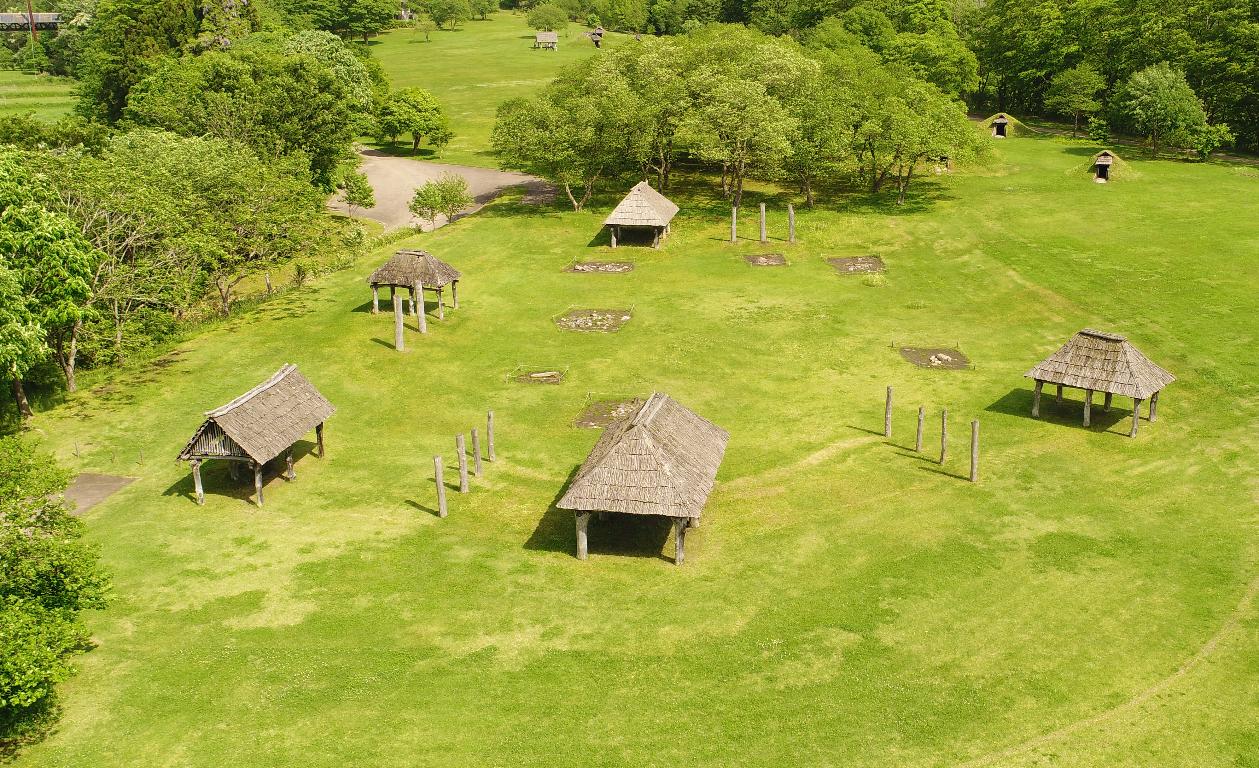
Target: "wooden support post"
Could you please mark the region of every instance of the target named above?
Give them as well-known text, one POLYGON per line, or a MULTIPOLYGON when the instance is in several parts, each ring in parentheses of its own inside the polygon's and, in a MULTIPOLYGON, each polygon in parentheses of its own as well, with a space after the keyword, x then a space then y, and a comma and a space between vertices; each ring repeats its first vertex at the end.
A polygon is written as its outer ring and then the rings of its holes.
POLYGON ((464 436, 461 432, 456 438, 456 447, 458 456, 458 460, 460 484, 460 493, 469 493, 469 487, 466 445, 464 436))
POLYGON ((587 530, 591 513, 587 512, 577 512, 575 516, 576 524, 577 552, 577 558, 580 560, 586 560, 588 556, 588 545, 587 530))
POLYGON ((194 459, 191 464, 196 500, 199 505, 204 505, 204 493, 201 472, 201 459, 194 459))
POLYGON ((405 348, 404 333, 404 323, 400 296, 395 293, 392 299, 394 315, 394 341, 396 351, 402 352, 405 348))
POLYGON ((390 286, 390 298, 392 304, 396 294, 396 287, 394 286, 390 286))
POLYGON ((324 441, 324 424, 320 423, 315 427, 317 442, 317 455, 321 458, 323 458, 325 454, 324 441))
POLYGON ((1090 389, 1086 389, 1085 396, 1083 421, 1083 425, 1087 427, 1091 426, 1091 414, 1093 397, 1094 391, 1090 389))
POLYGON ((892 434, 892 419, 893 397, 893 387, 888 386, 886 392, 885 408, 884 431, 884 436, 890 438, 892 434))
POLYGON ((1136 437, 1138 432, 1140 415, 1140 410, 1142 402, 1142 399, 1138 398, 1134 398, 1134 403, 1130 433, 1130 437, 1136 437))
POLYGON ((610 241, 611 248, 615 249, 617 246, 617 234, 615 226, 609 227, 610 235, 610 241))
POLYGON ((371 315, 379 314, 379 289, 378 285, 374 284, 371 286, 372 290, 372 306, 371 315))
POLYGON ((732 206, 730 237, 731 242, 737 242, 737 228, 738 220, 737 207, 732 206))
POLYGON ((419 330, 421 334, 427 334, 427 329, 426 310, 423 290, 424 290, 422 282, 417 281, 416 285, 417 305, 417 318, 419 330))
POLYGON ((487 412, 487 457, 489 461, 493 462, 496 458, 495 452, 494 431, 494 412, 491 410, 487 412))
POLYGON ((941 413, 940 453, 940 464, 943 465, 947 457, 947 440, 948 432, 947 428, 948 424, 947 413, 947 409, 943 409, 941 413))
POLYGON ((452 309, 459 309, 459 303, 458 296, 457 292, 458 280, 454 280, 451 284, 452 298, 452 309))
POLYGON ((1103 408, 1104 412, 1110 412, 1112 405, 1112 393, 1106 392, 1104 395, 1104 403, 1103 408))
POLYGON ((1063 401, 1064 387, 1061 383, 1056 386, 1056 403, 1061 404, 1063 401))
POLYGON ((980 424, 978 420, 971 421, 971 449, 970 472, 970 480, 973 484, 978 481, 979 467, 979 436, 980 424))
POLYGON ((442 290, 439 286, 437 289, 437 294, 438 316, 439 320, 444 320, 444 299, 442 290))
POLYGON ((764 202, 759 205, 759 239, 761 243, 767 242, 766 211, 766 206, 764 202))
POLYGON ((266 293, 269 297, 273 292, 273 288, 269 271, 264 272, 264 278, 266 293))
POLYGON ((1034 387, 1033 403, 1032 408, 1032 416, 1035 418, 1039 418, 1040 414, 1040 402, 1044 382, 1036 379, 1034 387))
POLYGON ((925 408, 921 405, 918 411, 917 426, 915 442, 915 452, 922 452, 925 416, 925 408))
POLYGON ((482 473, 482 459, 481 455, 479 434, 477 428, 471 428, 471 434, 472 450, 474 462, 473 463, 473 468, 475 476, 480 477, 482 473))
POLYGON ((685 535, 688 525, 688 518, 674 518, 675 548, 675 565, 681 566, 684 562, 685 552, 685 535))
POLYGON ((413 285, 408 288, 408 301, 407 306, 408 314, 413 316, 417 314, 417 310, 416 293, 414 285, 413 285))
POLYGON ((238 462, 234 460, 228 460, 228 467, 229 477, 234 481, 239 481, 238 462))
POLYGON ((254 471, 254 480, 256 495, 256 502, 258 507, 263 507, 263 484, 262 482, 263 468, 262 464, 255 462, 253 463, 254 471))
POLYGON ((796 240, 796 224, 794 207, 792 204, 788 204, 789 242, 794 243, 796 240))
POLYGON ((294 468, 294 462, 291 448, 286 455, 286 467, 285 478, 290 481, 295 480, 296 476, 294 468))
POLYGON ((1155 392, 1151 397, 1149 401, 1148 421, 1152 423, 1156 420, 1156 412, 1159 396, 1159 392, 1155 392))
POLYGON ((444 482, 444 478, 443 461, 441 455, 436 455, 433 460, 438 504, 438 517, 445 518, 448 513, 447 507, 446 490, 444 482))

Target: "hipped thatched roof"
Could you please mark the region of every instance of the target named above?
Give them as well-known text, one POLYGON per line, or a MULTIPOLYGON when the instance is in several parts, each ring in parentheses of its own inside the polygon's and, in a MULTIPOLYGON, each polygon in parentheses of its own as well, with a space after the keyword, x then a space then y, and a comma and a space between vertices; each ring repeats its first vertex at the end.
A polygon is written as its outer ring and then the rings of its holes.
POLYGON ((336 410, 292 364, 286 364, 271 378, 221 407, 206 413, 207 418, 180 454, 181 461, 197 457, 230 456, 247 457, 262 464, 281 454, 305 434, 332 415, 336 410))
POLYGON ((554 31, 538 31, 535 36, 535 41, 538 43, 557 43, 559 38, 558 33, 554 31))
POLYGON ((411 287, 419 280, 425 288, 439 288, 461 278, 461 273, 448 264, 424 251, 416 250, 399 250, 389 261, 373 272, 367 281, 373 285, 411 287))
POLYGON ((572 484, 557 505, 561 509, 580 511, 601 511, 688 518, 699 518, 712 488, 729 438, 728 433, 661 393, 655 393, 640 407, 623 419, 610 425, 579 470, 572 484))
POLYGON ((654 189, 645 181, 634 186, 606 219, 604 225, 666 227, 679 210, 678 206, 654 189))
POLYGON ((1054 384, 1142 399, 1146 399, 1175 380, 1174 376, 1149 360, 1122 336, 1085 328, 1075 335, 1060 349, 1044 361, 1026 373, 1026 377, 1054 384))

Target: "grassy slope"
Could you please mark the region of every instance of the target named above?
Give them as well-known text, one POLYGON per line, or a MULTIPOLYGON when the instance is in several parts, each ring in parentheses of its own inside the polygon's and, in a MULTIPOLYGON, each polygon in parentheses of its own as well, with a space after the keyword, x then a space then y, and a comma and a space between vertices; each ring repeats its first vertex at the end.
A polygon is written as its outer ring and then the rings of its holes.
POLYGON ((476 216, 407 244, 428 247, 465 271, 462 307, 400 355, 389 349, 390 320, 367 314, 363 274, 385 254, 190 343, 162 367, 119 380, 35 421, 45 443, 78 468, 137 475, 140 480, 87 516, 117 582, 116 604, 91 620, 99 643, 64 690, 67 710, 58 733, 24 757, 23 765, 374 766, 766 765, 951 766, 992 754, 1000 766, 1247 765, 1259 755, 1255 610, 1241 601, 1256 573, 1256 291, 1256 173, 1217 166, 1138 162, 1140 179, 1101 188, 1066 172, 1090 151, 1049 138, 1005 141, 993 168, 924 182, 915 204, 895 214, 860 201, 800 216, 801 244, 772 243, 792 260, 788 269, 750 269, 740 259, 765 247, 724 243, 726 209, 699 190, 684 196, 675 234, 660 251, 621 249, 639 268, 619 277, 561 273, 569 260, 612 255, 590 241, 607 206, 579 214, 497 203, 476 216), (548 508, 597 435, 568 426, 589 394, 642 393, 665 389, 733 433, 720 481, 680 570, 661 558, 672 546, 644 524, 592 524, 592 560, 574 560, 571 516, 548 508), (251 508, 220 466, 209 469, 207 506, 192 504, 187 470, 171 461, 206 409, 229 399, 291 360, 336 403, 327 459, 302 458, 296 483, 269 482, 265 510, 251 508), (1137 439, 1126 438, 1127 401, 1089 430, 1079 427, 1079 394, 1034 422, 1023 371, 1083 325, 1119 329, 1179 377, 1137 439), (432 516, 431 456, 454 463, 451 435, 477 424, 488 406, 498 413, 500 459, 442 521, 432 516), (917 404, 950 409, 956 441, 943 469, 907 451, 917 404), (562 334, 549 319, 564 308, 630 306, 636 317, 617 335, 562 334), (889 344, 959 343, 977 364, 970 372, 920 371, 901 361, 889 344), (889 263, 886 279, 835 276, 822 258, 876 252, 889 263), (1000 751, 1129 702, 1173 677, 1151 697, 1023 754, 1000 751), (983 482, 965 483, 965 423, 983 420, 983 482), (569 370, 562 386, 509 384, 503 377, 519 364, 569 370), (878 437, 885 384, 898 387, 894 441, 878 437), (1172 677, 1205 646, 1210 660, 1172 677))
POLYGON ((74 81, 69 79, 32 75, 15 71, 0 71, 0 115, 17 114, 32 112, 39 118, 53 120, 67 114, 72 110, 75 98, 73 93, 74 81))
MULTIPOLYGON (((560 68, 597 52, 575 24, 562 34, 558 52, 532 50, 533 31, 528 28, 522 15, 500 11, 485 21, 469 21, 455 30, 434 30, 428 43, 422 35, 406 30, 387 33, 372 44, 372 53, 383 63, 394 87, 422 86, 435 94, 449 114, 455 137, 437 159, 452 163, 496 168, 494 158, 487 152, 497 106, 512 98, 530 95, 553 78, 560 68)), ((610 48, 624 43, 624 35, 606 35, 603 47, 610 48)), ((430 157, 431 150, 423 146, 421 156, 430 157)), ((409 152, 409 142, 397 149, 409 152)))

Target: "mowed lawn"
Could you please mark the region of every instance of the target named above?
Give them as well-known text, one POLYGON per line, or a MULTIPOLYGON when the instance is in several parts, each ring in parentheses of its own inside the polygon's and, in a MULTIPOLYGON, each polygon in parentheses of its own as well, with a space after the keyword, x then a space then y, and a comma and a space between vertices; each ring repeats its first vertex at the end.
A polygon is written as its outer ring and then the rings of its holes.
MULTIPOLYGON (((527 25, 523 14, 501 11, 486 19, 465 22, 455 30, 444 29, 433 31, 428 42, 421 31, 399 30, 382 35, 371 43, 372 54, 381 61, 394 88, 417 86, 430 90, 438 99, 449 116, 455 139, 434 157, 430 147, 422 145, 420 157, 458 164, 498 167, 489 147, 497 106, 512 98, 532 95, 552 80, 564 66, 598 53, 582 28, 574 24, 560 34, 558 51, 533 50, 534 31, 527 25)), ((607 34, 602 45, 604 50, 634 42, 624 35, 607 34)), ((395 148, 401 152, 410 152, 410 140, 406 138, 395 148)))
POLYGON ((391 318, 369 315, 366 275, 392 248, 192 341, 149 369, 89 382, 89 390, 33 423, 44 444, 76 469, 133 475, 138 481, 85 516, 116 582, 113 606, 89 618, 97 644, 62 690, 65 712, 56 733, 18 760, 24 766, 735 766, 1251 766, 1259 757, 1256 503, 1259 499, 1256 315, 1259 306, 1259 173, 1225 166, 1133 161, 1139 178, 1102 187, 1073 171, 1093 150, 1056 139, 1014 139, 1000 145, 994 165, 925 180, 902 211, 859 197, 800 215, 800 243, 785 243, 784 199, 770 198, 772 243, 726 243, 728 208, 703 185, 677 191, 683 212, 662 249, 607 248, 598 231, 611 197, 580 213, 503 200, 453 226, 397 244, 428 249, 464 270, 460 307, 421 338, 410 321, 405 354, 391 350, 391 318), (576 561, 572 517, 552 505, 598 434, 571 426, 587 399, 645 394, 661 389, 731 431, 729 449, 701 527, 689 535, 686 566, 674 567, 667 532, 644 520, 592 522, 591 559, 576 561), (261 510, 211 462, 206 506, 192 502, 189 471, 173 459, 207 411, 265 378, 286 362, 294 362, 339 408, 327 427, 328 458, 300 457, 295 483, 271 477, 261 510), (1080 426, 1081 392, 1031 420, 1027 369, 1084 326, 1120 331, 1179 378, 1162 396, 1158 421, 1128 439, 1129 401, 1080 426), (453 438, 494 408, 499 459, 437 519, 431 457, 455 467, 453 438), (615 335, 563 333, 551 318, 569 307, 633 309, 633 320, 615 335), (907 364, 891 345, 958 345, 975 364, 969 371, 922 370, 907 364), (880 254, 889 267, 882 277, 838 276, 825 257, 880 254), (637 263, 629 275, 566 274, 570 261, 614 257, 637 263), (969 420, 982 421, 982 480, 966 482, 969 420), (558 387, 509 381, 518 368, 567 371, 558 387), (949 409, 953 439, 946 465, 935 464, 939 408, 949 409), (894 437, 881 437, 884 386, 896 386, 894 437), (925 455, 911 450, 917 405, 929 411, 925 455), (784 252, 789 267, 753 268, 744 255, 784 252))
POLYGON ((34 113, 36 117, 46 120, 54 120, 71 112, 75 102, 75 80, 44 75, 34 75, 16 71, 0 71, 0 115, 34 113))

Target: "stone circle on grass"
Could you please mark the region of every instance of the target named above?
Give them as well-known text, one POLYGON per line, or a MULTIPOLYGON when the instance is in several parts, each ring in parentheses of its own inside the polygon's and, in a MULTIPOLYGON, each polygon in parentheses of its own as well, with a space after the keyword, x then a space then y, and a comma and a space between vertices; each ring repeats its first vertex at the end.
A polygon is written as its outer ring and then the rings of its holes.
POLYGON ((864 274, 885 272, 886 268, 880 256, 865 256, 834 258, 826 260, 839 274, 864 274))
POLYGON ((902 357, 918 367, 951 370, 962 370, 970 367, 970 362, 966 355, 957 349, 927 347, 929 348, 901 347, 899 351, 902 357))
POLYGON ((745 256, 745 260, 749 265, 756 266, 785 266, 787 262, 785 258, 782 254, 770 253, 772 254, 762 254, 745 256))
POLYGON ((642 405, 644 401, 638 397, 626 400, 602 400, 589 403, 575 421, 574 426, 581 428, 602 428, 624 417, 642 405))
POLYGON ((573 309, 554 319, 556 323, 561 329, 582 332, 596 332, 607 333, 616 332, 632 318, 632 312, 628 309, 573 309))
POLYGON ((527 371, 514 374, 512 379, 519 383, 542 384, 559 384, 565 379, 565 372, 557 370, 542 370, 538 371, 527 371))
POLYGON ((631 262, 609 261, 591 261, 589 262, 575 262, 567 267, 563 271, 574 273, 596 273, 617 274, 631 272, 635 265, 631 262))

